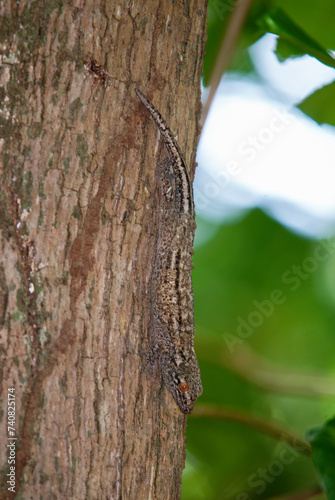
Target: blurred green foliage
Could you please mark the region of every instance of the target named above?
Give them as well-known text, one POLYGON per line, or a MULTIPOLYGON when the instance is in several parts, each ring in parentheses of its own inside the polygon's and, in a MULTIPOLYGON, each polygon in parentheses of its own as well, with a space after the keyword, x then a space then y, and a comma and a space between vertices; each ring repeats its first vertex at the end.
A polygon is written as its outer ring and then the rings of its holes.
POLYGON ((333 109, 333 105, 335 94, 335 83, 332 82, 317 91, 303 101, 299 106, 302 111, 316 120, 319 124, 326 123, 330 124, 334 126, 335 124, 335 110, 333 109))
MULTIPOLYGON (((330 416, 335 410, 332 398, 294 394, 295 376, 316 373, 330 378, 335 372, 334 325, 335 317, 333 293, 326 277, 335 262, 335 241, 316 242, 304 239, 290 232, 257 209, 237 223, 220 227, 215 237, 206 244, 197 248, 194 257, 195 270, 193 274, 195 294, 196 332, 196 349, 201 367, 204 392, 198 403, 205 405, 219 404, 231 408, 239 408, 256 415, 279 421, 302 438, 307 428, 323 421, 326 415, 330 416), (266 359, 276 372, 291 374, 292 393, 287 393, 285 384, 282 392, 263 388, 253 382, 252 371, 258 368, 256 353, 266 359), (246 339, 240 336, 238 326, 242 324, 240 318, 249 326, 246 339), (281 303, 270 305, 271 297, 280 297, 281 303), (251 360, 244 353, 252 353, 251 360), (238 342, 231 341, 232 335, 238 342), (273 295, 274 290, 282 292, 273 295)), ((271 498, 292 491, 307 490, 316 486, 318 482, 311 459, 298 453, 283 442, 279 442, 247 426, 229 421, 192 417, 188 418, 187 441, 189 454, 183 481, 183 499, 234 499, 239 500, 271 498), (284 452, 289 464, 281 463, 280 457, 284 452)), ((279 389, 282 377, 278 376, 279 389)))
POLYGON ((311 441, 313 449, 312 457, 321 477, 321 482, 329 498, 331 499, 335 498, 335 422, 335 418, 334 418, 324 423, 326 424, 310 430, 307 435, 308 439, 311 441))
MULTIPOLYGON (((241 410, 245 413, 280 423, 292 433, 303 439, 307 430, 320 424, 335 413, 334 395, 335 357, 334 340, 335 302, 335 239, 321 242, 306 239, 289 231, 259 210, 254 210, 242 219, 219 227, 199 219, 196 240, 193 277, 195 298, 196 350, 201 368, 204 392, 196 404, 204 410, 213 405, 241 410), (197 245, 206 231, 215 234, 206 243, 197 245)), ((187 434, 187 458, 183 481, 182 500, 189 500, 246 500, 310 498, 326 499, 325 493, 317 493, 324 468, 315 467, 315 444, 317 440, 317 461, 324 465, 334 453, 334 444, 323 447, 328 438, 315 440, 309 435, 312 445, 312 457, 250 426, 226 419, 210 418, 205 415, 188 417, 187 434), (297 495, 302 492, 307 492, 305 498, 297 495)), ((315 55, 332 65, 328 50, 335 49, 335 3, 330 0, 317 4, 311 1, 255 0, 252 5, 230 68, 245 74, 254 71, 246 49, 267 31, 278 33, 281 44, 277 46, 279 59, 315 49, 315 55), (282 35, 288 31, 290 40, 282 35)), ((208 40, 204 65, 204 84, 209 83, 220 44, 235 4, 232 0, 213 1, 208 6, 208 40)), ((317 120, 334 124, 335 109, 334 89, 333 85, 319 91, 328 92, 326 99, 316 93, 302 109, 317 120)), ((333 469, 326 468, 328 476, 335 475, 335 464, 333 469)), ((333 500, 334 496, 329 489, 327 498, 333 500)))
MULTIPOLYGON (((317 4, 311 1, 306 2, 301 0, 293 2, 286 0, 255 0, 251 5, 248 17, 239 38, 238 46, 233 58, 230 62, 230 68, 243 74, 255 71, 248 55, 247 49, 266 33, 278 34, 276 54, 280 62, 291 57, 301 56, 307 54, 313 56, 321 62, 331 67, 335 67, 335 59, 330 52, 335 50, 335 31, 334 27, 335 11, 335 3, 331 0, 325 0, 317 4)), ((208 8, 208 21, 207 25, 208 35, 203 70, 203 81, 205 86, 209 85, 212 74, 216 63, 220 45, 223 39, 235 5, 244 0, 210 0, 208 8)), ((302 104, 301 109, 319 123, 327 123, 334 124, 335 108, 335 95, 334 86, 328 86, 319 90, 318 95, 309 97, 308 101, 302 104)))
POLYGON ((294 56, 301 56, 307 54, 318 59, 321 62, 331 67, 335 67, 335 60, 323 47, 296 24, 282 9, 277 8, 273 8, 258 19, 258 24, 263 31, 278 35, 277 52, 283 59, 294 56), (284 42, 285 51, 280 51, 280 44, 284 42))

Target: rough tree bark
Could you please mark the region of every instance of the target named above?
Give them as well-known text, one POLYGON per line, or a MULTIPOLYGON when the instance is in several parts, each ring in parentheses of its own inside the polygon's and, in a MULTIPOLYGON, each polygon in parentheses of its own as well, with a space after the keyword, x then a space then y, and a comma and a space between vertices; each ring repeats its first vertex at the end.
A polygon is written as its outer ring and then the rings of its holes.
POLYGON ((175 132, 192 176, 194 172, 200 102, 200 81, 205 40, 206 0, 166 2, 153 0, 130 3, 98 0, 26 1, 3 0, 0 5, 0 97, 1 165, 0 210, 1 239, 0 254, 0 461, 0 498, 14 498, 9 490, 9 437, 7 404, 9 389, 15 388, 15 446, 15 495, 19 498, 48 498, 179 499, 184 458, 186 420, 167 391, 161 387, 160 377, 143 373, 140 352, 149 348, 151 323, 150 282, 157 233, 155 214, 157 198, 154 175, 157 159, 165 152, 153 123, 133 92, 136 85, 154 102, 175 132), (112 75, 107 85, 87 73, 84 64, 91 56, 112 75))

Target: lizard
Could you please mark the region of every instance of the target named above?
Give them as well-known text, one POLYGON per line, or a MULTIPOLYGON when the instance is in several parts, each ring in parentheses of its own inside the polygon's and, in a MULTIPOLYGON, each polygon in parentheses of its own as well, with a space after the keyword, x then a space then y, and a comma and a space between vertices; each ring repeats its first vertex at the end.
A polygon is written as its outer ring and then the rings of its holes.
POLYGON ((157 164, 156 175, 159 188, 158 221, 158 236, 156 254, 151 283, 151 296, 153 323, 153 345, 149 354, 150 359, 160 361, 163 383, 173 396, 181 411, 185 414, 191 413, 196 400, 202 393, 200 370, 194 348, 194 307, 192 279, 191 275, 194 234, 196 228, 192 187, 184 160, 177 142, 167 124, 153 104, 136 88, 135 93, 150 113, 160 132, 169 156, 157 164))

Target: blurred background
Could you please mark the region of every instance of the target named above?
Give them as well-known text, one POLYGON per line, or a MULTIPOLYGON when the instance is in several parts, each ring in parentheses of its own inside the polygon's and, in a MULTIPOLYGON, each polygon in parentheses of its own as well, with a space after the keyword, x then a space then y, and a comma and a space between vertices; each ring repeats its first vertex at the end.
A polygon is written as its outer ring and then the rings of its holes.
POLYGON ((183 477, 182 500, 227 499, 242 500, 259 499, 294 500, 335 498, 335 296, 335 128, 335 2, 327 0, 317 3, 310 1, 212 0, 208 8, 208 35, 203 80, 204 125, 199 145, 194 189, 197 218, 193 279, 195 296, 196 350, 201 368, 204 391, 188 421, 186 466, 183 477))

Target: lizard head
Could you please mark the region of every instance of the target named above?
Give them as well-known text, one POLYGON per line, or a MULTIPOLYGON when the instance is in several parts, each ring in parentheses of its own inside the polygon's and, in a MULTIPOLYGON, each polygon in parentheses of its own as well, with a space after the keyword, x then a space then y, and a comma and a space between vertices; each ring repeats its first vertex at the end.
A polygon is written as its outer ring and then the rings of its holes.
POLYGON ((162 371, 164 384, 173 396, 181 411, 185 414, 190 414, 197 399, 202 393, 202 387, 199 368, 197 360, 195 356, 193 356, 188 360, 184 360, 178 364, 176 361, 167 363, 162 371))

